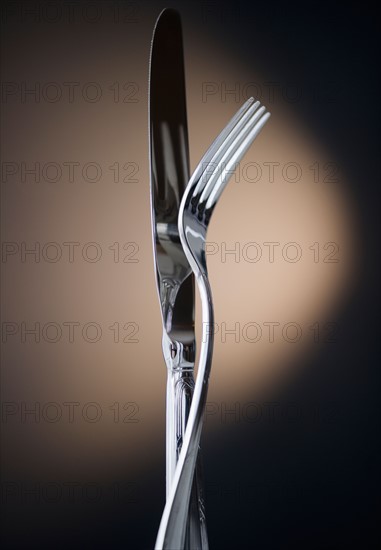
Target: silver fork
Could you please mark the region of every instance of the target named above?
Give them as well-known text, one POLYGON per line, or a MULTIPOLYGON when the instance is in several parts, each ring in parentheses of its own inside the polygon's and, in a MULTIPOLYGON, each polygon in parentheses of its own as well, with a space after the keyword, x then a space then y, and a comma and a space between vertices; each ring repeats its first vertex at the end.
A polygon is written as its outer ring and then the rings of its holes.
POLYGON ((177 550, 184 548, 185 533, 190 495, 202 428, 203 416, 206 402, 213 350, 213 329, 214 317, 211 290, 208 278, 205 251, 206 234, 212 213, 217 202, 230 177, 232 168, 238 163, 271 115, 251 97, 235 115, 213 143, 200 162, 187 185, 180 205, 178 221, 179 233, 183 249, 196 279, 201 298, 202 312, 202 343, 197 374, 192 401, 182 447, 161 521, 156 542, 156 549, 177 550))

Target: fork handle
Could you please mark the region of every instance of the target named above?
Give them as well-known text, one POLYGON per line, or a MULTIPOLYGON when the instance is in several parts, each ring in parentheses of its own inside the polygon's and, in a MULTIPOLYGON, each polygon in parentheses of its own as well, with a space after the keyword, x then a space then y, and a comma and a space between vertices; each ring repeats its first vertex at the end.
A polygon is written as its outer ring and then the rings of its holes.
MULTIPOLYGON (((193 370, 187 369, 185 370, 168 370, 167 389, 167 438, 166 442, 167 448, 167 497, 170 490, 172 480, 182 445, 193 394, 194 382, 193 370)), ((189 507, 184 550, 208 550, 208 541, 206 528, 201 456, 199 447, 196 467, 192 485, 189 507)))

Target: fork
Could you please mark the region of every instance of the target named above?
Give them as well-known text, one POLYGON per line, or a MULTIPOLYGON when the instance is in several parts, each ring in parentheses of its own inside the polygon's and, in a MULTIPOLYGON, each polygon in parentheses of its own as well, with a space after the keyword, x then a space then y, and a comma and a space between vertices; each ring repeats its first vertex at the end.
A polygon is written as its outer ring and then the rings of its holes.
POLYGON ((184 252, 195 276, 201 298, 202 314, 202 341, 198 369, 190 411, 182 446, 162 517, 155 546, 156 550, 178 550, 184 547, 186 524, 191 490, 201 434, 203 417, 206 402, 212 359, 214 336, 214 319, 211 289, 208 277, 205 250, 206 235, 211 216, 217 202, 230 177, 232 169, 239 162, 270 116, 265 107, 260 107, 260 103, 251 97, 239 110, 215 140, 201 160, 187 185, 180 206, 178 220, 179 235, 184 252))

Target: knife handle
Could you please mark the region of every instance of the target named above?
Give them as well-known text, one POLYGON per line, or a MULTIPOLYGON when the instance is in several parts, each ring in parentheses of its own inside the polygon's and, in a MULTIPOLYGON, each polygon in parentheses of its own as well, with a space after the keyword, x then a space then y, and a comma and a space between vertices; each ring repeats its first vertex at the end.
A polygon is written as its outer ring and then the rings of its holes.
POLYGON ((194 477, 192 487, 190 499, 188 522, 186 539, 186 545, 189 544, 189 550, 199 549, 204 550, 208 550, 209 547, 207 533, 205 517, 205 504, 203 486, 202 464, 201 457, 200 447, 199 447, 194 477))
MULTIPOLYGON (((167 469, 166 475, 167 497, 169 492, 177 462, 181 449, 192 399, 194 386, 193 369, 175 370, 169 369, 167 383, 167 437, 166 441, 167 455, 166 465, 167 469)), ((205 518, 205 511, 201 457, 199 448, 197 460, 190 499, 184 550, 208 550, 208 542, 205 518)))

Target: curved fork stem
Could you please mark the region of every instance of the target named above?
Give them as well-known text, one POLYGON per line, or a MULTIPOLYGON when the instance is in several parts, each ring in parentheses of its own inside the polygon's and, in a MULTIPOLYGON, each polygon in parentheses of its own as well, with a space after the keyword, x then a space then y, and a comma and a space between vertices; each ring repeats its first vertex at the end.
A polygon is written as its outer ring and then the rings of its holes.
POLYGON ((196 278, 201 298, 202 309, 203 335, 197 376, 190 410, 182 447, 162 517, 155 546, 155 550, 182 550, 184 547, 190 498, 195 468, 197 459, 202 428, 204 409, 205 409, 212 358, 214 335, 213 327, 214 319, 211 292, 209 283, 205 274, 201 274, 196 278))

